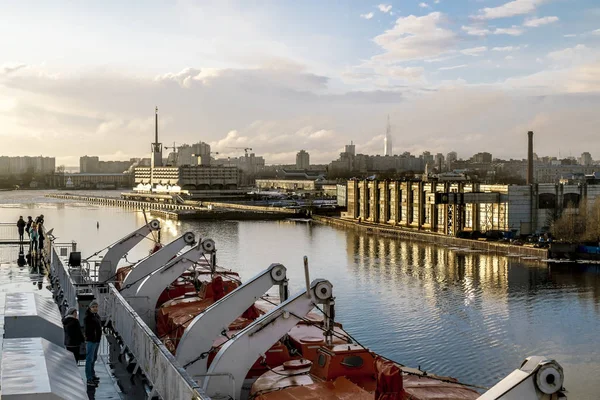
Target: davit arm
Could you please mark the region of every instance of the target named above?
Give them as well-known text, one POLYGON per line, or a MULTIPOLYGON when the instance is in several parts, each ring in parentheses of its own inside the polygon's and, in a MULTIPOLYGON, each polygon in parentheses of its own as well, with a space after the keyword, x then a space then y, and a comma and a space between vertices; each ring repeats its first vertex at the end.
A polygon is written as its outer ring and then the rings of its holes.
POLYGON ((514 371, 484 394, 477 400, 566 400, 566 396, 561 392, 564 379, 562 367, 555 361, 538 356, 533 356, 527 358, 519 369, 514 371))
POLYGON ((141 282, 134 296, 127 298, 131 305, 144 321, 151 329, 155 329, 155 308, 159 297, 166 287, 174 281, 189 268, 196 264, 201 257, 206 254, 211 255, 215 253, 215 245, 213 240, 209 239, 204 239, 196 246, 176 258, 167 264, 152 273, 141 282))
POLYGON ((105 282, 112 279, 116 272, 117 266, 122 257, 149 234, 160 229, 160 222, 157 220, 152 220, 147 224, 127 235, 111 246, 103 258, 99 268, 98 277, 98 282, 105 282))
POLYGON ((275 343, 293 328, 305 316, 314 308, 315 304, 326 304, 332 300, 332 286, 329 281, 318 279, 311 283, 308 291, 304 290, 255 321, 237 334, 223 345, 212 362, 204 380, 203 389, 211 397, 230 395, 239 400, 244 379, 254 362, 260 357, 275 343), (232 384, 230 379, 233 379, 234 393, 231 393, 232 384))
POLYGON ((230 324, 274 285, 279 285, 281 303, 287 300, 287 287, 286 268, 280 264, 271 264, 269 267, 209 307, 202 313, 195 317, 186 329, 177 347, 176 358, 187 370, 190 375, 202 376, 206 374, 207 368, 207 357, 194 362, 201 354, 210 350, 213 342, 223 330, 227 330, 230 324), (188 367, 185 366, 192 361, 188 367))
POLYGON ((153 254, 136 264, 123 281, 121 293, 124 296, 134 295, 141 282, 144 277, 167 263, 182 249, 187 245, 192 246, 196 244, 194 232, 186 232, 185 234, 169 243, 153 254))

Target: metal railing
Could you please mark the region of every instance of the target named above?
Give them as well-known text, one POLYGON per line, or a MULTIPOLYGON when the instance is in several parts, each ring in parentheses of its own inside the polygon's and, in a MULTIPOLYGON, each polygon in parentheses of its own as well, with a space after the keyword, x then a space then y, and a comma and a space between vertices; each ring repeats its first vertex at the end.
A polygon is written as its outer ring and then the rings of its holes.
POLYGON ((153 389, 164 399, 191 399, 200 400, 209 399, 198 384, 193 380, 155 334, 150 329, 120 294, 113 284, 109 284, 109 290, 105 298, 107 302, 107 317, 110 321, 114 330, 118 333, 123 343, 134 356, 136 362, 153 385, 153 389))
MULTIPOLYGON (((55 244, 52 247, 50 265, 51 283, 56 292, 55 294, 55 298, 59 304, 59 308, 62 314, 66 312, 66 307, 75 307, 77 303, 77 287, 70 274, 68 268, 59 256, 59 252, 63 255, 62 246, 55 244)), ((68 259, 68 254, 65 255, 68 259)))
POLYGON ((53 286, 56 290, 55 297, 61 309, 61 313, 65 313, 66 307, 76 307, 78 296, 84 293, 93 295, 99 302, 99 312, 101 316, 105 317, 116 334, 133 357, 136 363, 151 383, 153 390, 166 400, 173 399, 210 400, 210 399, 177 361, 160 340, 149 328, 120 294, 113 284, 101 284, 84 280, 81 274, 86 274, 85 268, 70 268, 64 260, 68 258, 70 252, 76 250, 75 246, 55 243, 52 247, 51 254, 51 276, 53 286))
MULTIPOLYGON (((18 241, 19 239, 18 229, 15 221, 14 223, 0 223, 0 241, 18 241)), ((24 239, 28 241, 28 236, 26 232, 24 235, 24 239)))

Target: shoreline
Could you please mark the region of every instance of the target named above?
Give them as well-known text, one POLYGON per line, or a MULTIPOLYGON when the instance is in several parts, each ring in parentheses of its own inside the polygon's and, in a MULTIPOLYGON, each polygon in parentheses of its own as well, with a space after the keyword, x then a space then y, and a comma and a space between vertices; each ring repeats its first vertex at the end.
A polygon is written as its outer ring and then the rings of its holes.
POLYGON ((450 246, 465 247, 490 253, 509 255, 515 255, 527 260, 536 262, 545 263, 548 258, 548 249, 537 248, 522 246, 517 246, 509 244, 465 239, 417 231, 413 229, 380 225, 362 222, 358 223, 354 221, 346 220, 339 217, 331 217, 316 215, 311 216, 314 221, 324 224, 348 229, 354 229, 378 235, 422 242, 431 243, 438 245, 450 246))

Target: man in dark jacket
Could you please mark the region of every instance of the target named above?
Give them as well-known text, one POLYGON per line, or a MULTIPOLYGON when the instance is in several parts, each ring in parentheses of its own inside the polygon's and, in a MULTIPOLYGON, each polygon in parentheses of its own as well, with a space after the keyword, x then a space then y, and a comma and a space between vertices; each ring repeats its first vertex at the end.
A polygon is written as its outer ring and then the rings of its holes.
POLYGON ((17 222, 17 226, 19 235, 19 240, 22 241, 23 241, 23 239, 26 223, 23 218, 24 217, 20 216, 17 222))
POLYGON ((78 318, 78 312, 76 308, 70 307, 62 320, 65 336, 65 345, 66 349, 70 351, 74 354, 77 363, 80 359, 80 348, 81 344, 85 341, 78 318))
POLYGON ((98 350, 102 334, 101 320, 98 314, 98 302, 93 300, 86 311, 86 314, 84 320, 84 325, 86 345, 86 363, 85 370, 87 382, 87 385, 97 387, 98 385, 99 378, 96 376, 94 366, 97 359, 98 350))

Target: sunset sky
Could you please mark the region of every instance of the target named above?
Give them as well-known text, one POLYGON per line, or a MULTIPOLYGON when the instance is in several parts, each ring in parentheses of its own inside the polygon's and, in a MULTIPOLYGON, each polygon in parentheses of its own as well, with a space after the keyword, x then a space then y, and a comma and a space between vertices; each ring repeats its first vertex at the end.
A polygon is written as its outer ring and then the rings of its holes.
POLYGON ((159 106, 161 141, 167 145, 205 141, 223 155, 238 156, 244 152, 226 147, 251 147, 269 163, 293 163, 300 148, 309 151, 312 163, 326 163, 336 158, 347 142, 354 141, 358 153, 382 154, 386 120, 389 113, 395 154, 457 151, 461 158, 483 150, 503 158, 525 158, 526 130, 535 130, 535 151, 540 155, 578 156, 585 150, 600 160, 600 3, 596 0, 437 0, 423 2, 408 0, 381 3, 334 1, 45 1, 0 1, 0 155, 55 155, 58 164, 78 165, 79 155, 99 155, 103 161, 149 156, 153 136, 154 106, 159 106))

